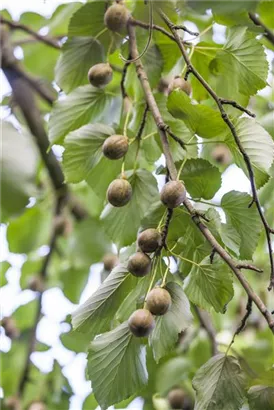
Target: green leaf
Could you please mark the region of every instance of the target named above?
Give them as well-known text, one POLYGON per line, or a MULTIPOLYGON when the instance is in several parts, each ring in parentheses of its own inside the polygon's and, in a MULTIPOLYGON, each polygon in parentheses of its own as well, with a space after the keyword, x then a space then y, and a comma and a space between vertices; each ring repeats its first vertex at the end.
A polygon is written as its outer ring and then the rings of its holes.
POLYGON ((220 234, 221 238, 225 245, 237 255, 239 256, 239 251, 241 244, 241 237, 237 230, 230 224, 223 224, 222 222, 220 229, 220 234))
POLYGON ((216 312, 224 312, 226 306, 233 297, 233 283, 231 274, 227 266, 220 258, 216 257, 214 259, 214 263, 210 264, 210 258, 206 257, 202 262, 197 265, 194 265, 190 273, 185 280, 184 287, 185 293, 194 304, 196 304, 202 308, 207 310, 212 306, 216 312))
POLYGON ((60 274, 60 279, 62 283, 62 289, 65 296, 73 303, 78 303, 82 292, 87 282, 89 273, 89 268, 88 266, 84 268, 73 268, 73 267, 62 270, 60 274))
POLYGON ((125 296, 125 292, 132 287, 135 281, 136 281, 124 265, 118 265, 91 297, 72 314, 72 324, 74 329, 87 334, 92 338, 96 335, 108 330, 115 313, 125 296))
POLYGON ((76 36, 84 37, 89 36, 96 38, 94 39, 99 39, 100 43, 102 43, 106 49, 111 40, 111 34, 104 24, 104 15, 106 10, 104 2, 99 1, 93 1, 87 3, 74 13, 70 21, 68 32, 69 37, 76 36))
POLYGON ((95 410, 98 406, 98 404, 95 398, 93 393, 89 395, 88 395, 85 400, 83 404, 82 410, 95 410))
POLYGON ((192 370, 192 366, 191 361, 184 357, 173 357, 162 365, 160 366, 156 376, 156 388, 159 393, 164 396, 175 386, 181 384, 183 380, 188 380, 190 376, 192 370))
POLYGON ((60 337, 60 339, 62 343, 65 347, 66 348, 77 353, 86 352, 90 341, 87 337, 87 336, 77 332, 75 332, 71 331, 67 333, 63 333, 60 337))
POLYGON ((102 215, 104 226, 106 232, 115 244, 119 247, 128 246, 136 240, 136 235, 140 225, 141 220, 150 205, 155 202, 158 196, 158 192, 156 180, 151 173, 143 169, 139 169, 134 174, 126 173, 129 177, 128 179, 132 187, 133 193, 131 200, 127 205, 121 208, 117 208, 107 205, 102 215))
POLYGON ((9 122, 2 122, 2 134, 3 132, 1 159, 2 160, 0 181, 1 183, 1 198, 2 218, 13 215, 19 212, 27 205, 29 196, 33 195, 36 191, 35 186, 35 180, 38 155, 37 157, 37 152, 30 137, 19 133, 9 122))
MULTIPOLYGON (((216 44, 214 43, 201 42, 194 48, 194 52, 191 61, 193 65, 199 73, 204 79, 205 81, 209 82, 212 74, 210 70, 210 64, 216 55, 218 48, 216 44)), ((195 100, 199 102, 205 100, 209 98, 209 94, 200 82, 194 76, 190 76, 189 80, 192 86, 192 95, 195 100)))
POLYGON ((72 182, 74 183, 79 182, 86 178, 90 170, 99 162, 103 155, 102 152, 102 145, 107 137, 114 134, 114 130, 112 128, 102 124, 88 124, 69 134, 65 139, 64 145, 65 149, 63 156, 63 164, 67 182, 72 182))
POLYGON ((72 37, 74 38, 69 38, 62 48, 62 52, 56 66, 55 73, 55 78, 58 85, 67 93, 71 92, 76 86, 87 84, 88 82, 87 74, 90 67, 96 64, 104 61, 104 53, 100 42, 92 37, 72 37))
POLYGON ((91 85, 86 85, 78 88, 72 92, 66 97, 59 100, 55 103, 49 121, 49 137, 51 144, 62 143, 63 139, 69 132, 79 128, 83 125, 92 122, 98 121, 102 118, 105 109, 107 109, 110 103, 111 95, 106 90, 93 88, 91 85))
MULTIPOLYGON (((239 250, 241 259, 250 260, 257 245, 262 228, 262 224, 255 206, 248 207, 252 200, 251 196, 245 193, 235 191, 231 191, 224 195, 221 202, 221 205, 226 215, 228 225, 233 227, 238 232, 241 241, 239 250)), ((228 246, 229 242, 225 242, 228 246)))
POLYGON ((16 321, 16 325, 21 332, 27 329, 31 329, 33 326, 34 321, 37 314, 38 305, 38 301, 36 299, 24 305, 21 305, 12 315, 13 319, 16 321))
POLYGON ((52 214, 49 210, 47 205, 41 204, 40 206, 36 205, 31 208, 27 208, 21 216, 11 221, 7 229, 7 238, 10 252, 17 253, 27 253, 38 248, 43 245, 47 244, 48 242, 51 231, 52 214))
POLYGON ((47 25, 50 34, 53 35, 62 35, 62 36, 67 34, 69 20, 74 12, 81 7, 81 3, 77 2, 72 2, 69 4, 62 4, 56 8, 49 21, 47 25))
POLYGON ((234 2, 230 2, 223 0, 217 2, 214 0, 207 0, 203 1, 197 0, 189 0, 188 3, 189 6, 200 12, 205 11, 208 9, 212 9, 213 12, 224 14, 235 12, 240 12, 241 10, 245 10, 252 11, 256 6, 258 0, 247 0, 234 2))
POLYGON ((218 74, 220 75, 220 85, 222 88, 222 82, 226 83, 231 91, 231 95, 222 95, 222 97, 233 98, 233 92, 234 90, 248 96, 256 94, 257 91, 263 88, 267 85, 266 81, 268 73, 268 64, 263 46, 256 39, 254 34, 248 31, 247 27, 243 27, 242 26, 230 28, 227 41, 222 50, 218 51, 216 58, 218 74))
MULTIPOLYGON (((269 171, 274 158, 274 143, 271 137, 266 130, 259 125, 255 120, 247 118, 239 118, 233 122, 238 136, 243 147, 250 159, 254 171, 257 188, 262 187, 267 181, 269 177, 269 171)), ((231 134, 229 133, 226 138, 226 141, 230 149, 234 156, 236 164, 241 167, 247 176, 249 176, 245 163, 237 147, 231 134)))
POLYGON ((257 386, 253 386, 249 389, 248 394, 248 400, 250 408, 250 410, 257 410, 261 409, 268 410, 273 410, 274 406, 274 387, 268 386, 259 385, 257 386))
POLYGON ((140 339, 133 336, 128 327, 127 321, 113 330, 100 336, 93 341, 90 346, 88 358, 88 373, 91 380, 95 397, 103 410, 107 409, 111 405, 119 402, 128 398, 133 394, 137 393, 147 383, 147 374, 145 362, 145 348, 141 344, 140 339))
POLYGON ((160 32, 156 31, 155 30, 153 34, 154 40, 160 51, 163 61, 163 72, 165 73, 169 73, 172 68, 174 67, 178 60, 181 56, 181 53, 176 43, 160 32))
POLYGON ((198 198, 211 199, 220 188, 221 186, 221 174, 217 167, 213 166, 211 163, 206 160, 199 158, 193 159, 187 161, 184 166, 182 171, 180 177, 183 180, 187 190, 193 198, 198 198))
POLYGON ((7 284, 7 280, 5 275, 8 270, 11 266, 9 262, 7 261, 1 261, 0 264, 0 287, 2 287, 6 285, 7 284))
POLYGON ((240 410, 245 398, 244 381, 244 377, 238 361, 234 357, 223 354, 220 354, 213 357, 199 369, 193 380, 193 386, 196 391, 196 395, 195 410, 240 410))
POLYGON ((122 163, 123 159, 119 160, 111 161, 103 155, 98 164, 94 166, 86 176, 86 180, 88 184, 96 194, 103 202, 105 201, 107 189, 109 185, 114 179, 120 175, 122 163))
POLYGON ((210 138, 217 137, 221 134, 226 130, 226 126, 224 122, 221 117, 220 113, 207 106, 199 104, 193 104, 190 98, 187 94, 180 90, 174 90, 169 96, 167 102, 167 107, 170 113, 176 118, 183 120, 187 126, 192 132, 197 134, 203 138, 210 138))
POLYGON ((73 268, 78 269, 88 267, 94 263, 100 262, 104 254, 110 251, 111 247, 110 241, 104 232, 103 227, 101 222, 94 218, 91 217, 84 220, 77 224, 68 240, 64 240, 62 250, 73 268))
POLYGON ((122 322, 128 319, 133 312, 140 307, 141 308, 144 302, 145 294, 147 293, 151 279, 149 275, 139 279, 138 282, 131 292, 125 297, 120 306, 116 314, 116 317, 119 322, 122 322))
POLYGON ((171 295, 172 303, 171 307, 165 315, 157 317, 155 328, 149 339, 150 344, 152 348, 155 360, 157 362, 164 356, 171 352, 178 340, 179 334, 188 327, 192 319, 189 302, 181 286, 174 282, 169 282, 165 287, 170 294, 171 295))

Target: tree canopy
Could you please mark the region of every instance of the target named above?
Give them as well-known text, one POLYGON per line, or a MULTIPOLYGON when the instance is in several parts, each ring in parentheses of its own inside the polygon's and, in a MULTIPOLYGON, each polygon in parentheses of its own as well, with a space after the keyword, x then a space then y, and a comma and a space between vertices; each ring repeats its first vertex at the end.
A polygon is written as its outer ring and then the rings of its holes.
MULTIPOLYGON (((272 410, 274 406, 273 343, 274 324, 273 305, 274 273, 273 251, 274 217, 274 102, 273 94, 274 1, 199 1, 185 0, 108 2, 102 0, 60 4, 50 17, 26 10, 16 22, 7 9, 1 12, 2 69, 11 91, 3 96, 1 198, 2 239, 7 241, 8 250, 1 262, 1 293, 7 299, 11 288, 16 288, 16 301, 1 320, 1 335, 7 347, 2 355, 1 406, 14 410, 83 410, 116 408, 206 410, 272 410), (58 324, 58 344, 75 356, 84 353, 86 358, 85 376, 92 387, 84 401, 72 401, 76 392, 64 369, 63 362, 49 345, 39 339, 39 327, 46 317, 46 296, 54 288, 60 289, 67 306, 58 324), (228 175, 241 176, 248 186, 239 191, 237 181, 228 175), (49 372, 43 371, 41 364, 50 357, 53 363, 49 372), (101 283, 97 288, 95 278, 99 271, 101 283)), ((55 308, 58 319, 59 302, 52 297, 49 303, 55 308)))

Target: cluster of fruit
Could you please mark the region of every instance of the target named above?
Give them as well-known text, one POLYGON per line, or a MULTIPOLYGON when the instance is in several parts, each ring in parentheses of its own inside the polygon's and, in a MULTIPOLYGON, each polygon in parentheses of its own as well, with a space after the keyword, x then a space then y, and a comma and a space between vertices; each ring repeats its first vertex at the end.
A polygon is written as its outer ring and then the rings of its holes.
MULTIPOLYGON (((160 316, 165 314, 169 309, 171 305, 171 297, 168 291, 163 287, 156 287, 147 294, 145 302, 145 307, 142 309, 137 309, 130 317, 128 321, 129 327, 132 333, 138 337, 146 337, 151 333, 155 326, 154 316, 160 316)), ((144 277, 150 272, 152 263, 148 253, 156 252, 154 257, 162 245, 162 237, 160 232, 156 229, 150 228, 142 232, 138 237, 137 242, 139 250, 129 258, 127 266, 129 272, 137 277, 144 277)), ((171 209, 179 206, 184 201, 186 194, 184 186, 180 181, 170 181, 165 184, 161 192, 161 200, 164 205, 171 209)))

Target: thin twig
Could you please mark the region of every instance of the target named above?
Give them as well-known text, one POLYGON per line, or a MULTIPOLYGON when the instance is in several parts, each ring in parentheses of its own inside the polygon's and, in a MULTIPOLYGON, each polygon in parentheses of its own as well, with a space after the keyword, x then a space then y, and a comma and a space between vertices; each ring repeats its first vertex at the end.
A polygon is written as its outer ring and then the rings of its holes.
MULTIPOLYGON (((216 251, 224 261, 232 270, 247 293, 256 305, 267 322, 270 329, 274 334, 274 320, 261 299, 253 290, 240 270, 236 266, 236 264, 231 257, 221 245, 217 241, 208 228, 202 223, 196 210, 188 199, 185 199, 183 203, 191 216, 193 221, 210 244, 216 251)), ((176 180, 177 176, 177 172, 170 150, 166 133, 162 127, 163 121, 160 111, 154 97, 144 68, 140 60, 139 60, 134 63, 136 67, 136 71, 144 92, 148 105, 158 129, 166 161, 167 168, 172 180, 176 180)), ((130 51, 133 58, 138 57, 138 50, 136 40, 135 29, 133 25, 129 25, 128 28, 130 51)))
POLYGON ((166 248, 166 241, 168 233, 169 226, 172 218, 173 213, 173 209, 168 208, 167 211, 166 220, 161 233, 161 250, 163 247, 166 248))
POLYGON ((166 131, 171 138, 174 139, 186 152, 186 143, 172 132, 169 126, 167 126, 166 129, 166 131))
MULTIPOLYGON (((149 30, 150 26, 150 24, 142 21, 131 18, 129 22, 130 25, 136 26, 149 30)), ((154 24, 152 25, 152 29, 160 32, 166 36, 173 41, 175 41, 174 37, 166 30, 162 27, 154 24)))
MULTIPOLYGON (((122 97, 124 99, 128 96, 125 87, 125 81, 128 68, 130 64, 130 62, 126 62, 122 70, 122 75, 120 85, 122 97)), ((128 61, 131 58, 129 53, 128 61)))
POLYGON ((235 341, 235 337, 245 328, 247 320, 251 314, 252 312, 252 304, 253 302, 251 298, 249 296, 248 299, 246 307, 246 312, 244 316, 241 321, 240 325, 239 325, 234 334, 231 342, 229 346, 228 345, 227 353, 234 342, 235 341))
POLYGON ((274 46, 274 33, 258 18, 255 14, 250 12, 249 14, 249 18, 252 20, 255 25, 260 26, 264 29, 264 35, 274 46))
MULTIPOLYGON (((13 47, 26 45, 27 44, 31 44, 36 43, 42 40, 39 39, 34 37, 29 37, 24 39, 13 41, 11 43, 13 47)), ((51 39, 55 41, 59 41, 63 39, 68 35, 66 34, 62 34, 64 35, 59 35, 51 37, 51 39)))
POLYGON ((247 264, 241 263, 242 264, 238 264, 237 267, 239 269, 245 269, 250 270, 260 273, 264 272, 263 271, 263 270, 251 264, 247 264))
POLYGON ((17 22, 9 20, 1 16, 0 17, 0 23, 8 25, 11 29, 16 29, 24 31, 31 35, 38 40, 56 49, 60 49, 61 47, 58 42, 57 42, 52 38, 46 35, 44 36, 36 32, 27 26, 17 22))
POLYGON ((238 109, 239 110, 244 112, 255 119, 256 115, 246 108, 237 103, 236 101, 232 100, 231 100, 220 98, 220 102, 224 105, 230 105, 238 109))
POLYGON ((149 111, 149 108, 147 103, 145 107, 145 108, 140 125, 137 133, 135 138, 136 140, 140 140, 146 123, 147 115, 149 111))
POLYGON ((214 255, 215 257, 216 251, 214 247, 211 252, 209 257, 210 259, 210 263, 213 264, 214 260, 214 255))
POLYGON ((176 30, 182 30, 186 32, 191 35, 194 35, 195 37, 199 36, 199 32, 194 32, 188 29, 186 26, 182 25, 175 25, 172 27, 176 30))
POLYGON ((256 205, 260 218, 263 224, 267 240, 268 249, 270 264, 271 271, 270 276, 270 281, 269 285, 268 290, 271 290, 274 286, 274 266, 271 236, 270 234, 273 233, 273 229, 269 226, 262 210, 257 191, 254 173, 251 161, 244 148, 242 144, 234 126, 223 107, 222 99, 218 97, 214 90, 210 86, 199 73, 192 64, 187 53, 185 48, 173 24, 165 14, 160 10, 160 15, 167 25, 172 33, 187 65, 188 70, 192 73, 208 92, 216 103, 220 112, 222 118, 229 128, 234 138, 236 144, 244 159, 248 172, 251 186, 253 201, 256 205))
POLYGON ((211 345, 212 356, 218 354, 218 350, 216 338, 216 332, 214 328, 209 315, 208 312, 200 310, 196 305, 194 305, 194 309, 197 315, 201 325, 204 328, 208 335, 211 345))

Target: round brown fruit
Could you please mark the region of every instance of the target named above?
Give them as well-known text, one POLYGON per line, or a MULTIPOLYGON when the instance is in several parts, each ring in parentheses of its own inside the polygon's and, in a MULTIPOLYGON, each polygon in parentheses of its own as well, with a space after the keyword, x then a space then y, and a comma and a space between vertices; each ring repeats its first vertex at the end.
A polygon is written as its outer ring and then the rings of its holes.
POLYGON ((88 72, 88 79, 89 81, 94 87, 101 88, 105 86, 112 80, 113 72, 111 66, 107 63, 100 63, 91 67, 88 72))
POLYGON ((10 396, 4 399, 4 404, 7 409, 12 410, 21 410, 21 404, 19 399, 15 396, 10 396))
POLYGON ((103 258, 104 269, 107 271, 111 272, 113 268, 118 265, 119 261, 117 255, 110 253, 106 254, 105 254, 103 258))
POLYGON ((172 409, 183 409, 184 402, 184 398, 185 396, 184 391, 180 388, 173 388, 168 394, 168 398, 169 404, 172 409))
POLYGON ((187 81, 180 77, 175 77, 170 83, 168 89, 168 94, 170 94, 173 90, 178 89, 182 90, 183 91, 188 95, 190 95, 192 90, 191 88, 191 84, 187 81))
POLYGON ((161 235, 156 229, 150 228, 151 229, 147 229, 141 233, 138 237, 138 245, 141 250, 146 253, 149 253, 154 252, 158 249, 161 244, 161 235))
POLYGON ((18 338, 20 336, 20 332, 16 325, 16 324, 15 320, 11 317, 4 317, 1 321, 1 325, 5 330, 6 336, 13 340, 14 339, 18 338))
POLYGON ((147 275, 150 271, 151 267, 151 260, 149 256, 142 252, 137 252, 134 254, 129 258, 127 267, 129 272, 133 275, 137 277, 143 277, 147 275))
POLYGON ((163 315, 167 312, 171 305, 171 297, 169 293, 166 289, 158 287, 151 290, 148 294, 146 300, 146 306, 149 311, 154 315, 163 315))
POLYGON ((123 32, 126 28, 130 15, 130 14, 128 10, 124 5, 116 3, 109 7, 106 12, 104 16, 104 22, 108 29, 115 32, 123 32))
POLYGON ((169 182, 165 184, 161 192, 160 197, 161 200, 163 204, 169 208, 175 208, 179 206, 185 200, 186 196, 186 191, 184 185, 179 181, 169 181, 169 182))
POLYGON ((132 188, 130 184, 127 180, 123 179, 114 179, 116 180, 112 181, 108 188, 107 192, 107 196, 109 203, 115 207, 121 207, 126 205, 130 200, 132 196, 132 188))
POLYGON ((31 276, 28 281, 28 283, 27 287, 31 290, 37 292, 42 292, 44 288, 44 284, 42 278, 38 276, 31 276))
POLYGON ((112 160, 116 160, 121 158, 127 153, 128 149, 128 139, 126 136, 120 135, 112 135, 105 140, 102 148, 103 152, 104 155, 108 158, 112 160))
POLYGON ((46 403, 35 401, 37 402, 32 402, 29 408, 27 409, 30 410, 47 410, 47 408, 45 404, 46 403))
POLYGON ((155 322, 153 317, 151 313, 146 309, 138 309, 131 315, 128 321, 129 327, 131 332, 137 337, 146 337, 151 333, 155 326, 155 322))
POLYGON ((232 160, 232 156, 230 151, 228 147, 225 145, 218 145, 213 149, 211 154, 213 159, 218 163, 222 165, 226 165, 230 164, 232 160))

